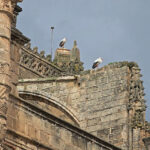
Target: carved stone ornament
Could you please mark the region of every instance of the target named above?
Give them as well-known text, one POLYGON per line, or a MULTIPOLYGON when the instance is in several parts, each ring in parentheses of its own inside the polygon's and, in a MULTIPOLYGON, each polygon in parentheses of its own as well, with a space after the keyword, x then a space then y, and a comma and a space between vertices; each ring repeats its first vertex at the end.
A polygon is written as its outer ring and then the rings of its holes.
POLYGON ((0 101, 3 100, 8 100, 9 94, 9 88, 5 87, 7 86, 0 85, 0 101))
POLYGON ((49 76, 47 77, 56 76, 60 76, 62 73, 63 72, 54 65, 50 63, 51 57, 52 56, 49 56, 45 58, 44 53, 46 52, 42 51, 41 51, 40 55, 38 52, 38 48, 36 47, 33 48, 33 50, 29 49, 25 49, 27 48, 30 48, 30 46, 25 46, 24 49, 21 49, 21 54, 20 65, 21 65, 35 72, 44 77, 49 76))
POLYGON ((6 101, 2 101, 1 99, 0 106, 0 113, 1 117, 4 117, 5 118, 7 111, 7 105, 6 101))
POLYGON ((136 111, 132 119, 132 127, 134 128, 138 127, 139 128, 143 128, 144 124, 144 122, 143 113, 140 111, 136 111))
MULTIPOLYGON (((6 86, 0 85, 0 145, 1 143, 4 139, 6 134, 6 120, 7 106, 7 101, 9 97, 9 88, 6 86)), ((0 147, 1 149, 3 148, 1 147, 0 147)))
POLYGON ((22 2, 22 0, 0 0, 0 10, 6 11, 9 12, 9 15, 10 13, 12 18, 13 16, 13 11, 15 7, 17 2, 22 2))
POLYGON ((3 144, 5 136, 6 136, 7 129, 6 126, 6 120, 2 119, 0 119, 0 123, 1 121, 0 126, 0 150, 4 150, 4 144, 3 144))
POLYGON ((9 16, 10 14, 12 18, 13 16, 13 8, 11 0, 0 0, 0 10, 2 10, 8 13, 9 11, 9 16))
POLYGON ((130 92, 129 99, 128 110, 133 113, 130 114, 132 115, 131 122, 133 128, 144 128, 144 112, 146 109, 146 107, 144 97, 145 94, 144 93, 143 83, 140 79, 140 74, 139 69, 138 67, 134 67, 133 70, 131 67, 131 72, 130 76, 131 75, 129 87, 129 94, 130 92))
POLYGON ((150 122, 147 122, 146 120, 145 125, 145 129, 149 134, 150 132, 150 122))
POLYGON ((7 63, 0 63, 0 73, 8 73, 9 71, 9 64, 7 63))
POLYGON ((7 109, 7 102, 9 95, 9 91, 7 87, 0 85, 0 117, 5 118, 6 117, 7 109))
POLYGON ((0 4, 1 8, 9 8, 10 10, 11 6, 11 0, 0 0, 0 4))

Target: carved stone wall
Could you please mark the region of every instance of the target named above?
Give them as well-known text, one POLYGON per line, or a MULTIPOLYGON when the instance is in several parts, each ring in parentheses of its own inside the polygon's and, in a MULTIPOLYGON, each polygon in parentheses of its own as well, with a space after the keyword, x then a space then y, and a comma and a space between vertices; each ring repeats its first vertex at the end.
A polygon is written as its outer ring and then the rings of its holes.
POLYGON ((143 87, 142 82, 140 79, 140 71, 136 63, 121 62, 119 63, 113 63, 106 66, 98 70, 88 71, 83 72, 80 76, 71 76, 59 78, 39 79, 36 82, 36 79, 32 80, 33 79, 20 80, 18 90, 23 91, 27 91, 39 93, 46 95, 57 97, 59 101, 58 102, 70 109, 75 115, 79 121, 79 124, 81 128, 115 145, 120 147, 125 150, 141 150, 145 146, 140 142, 145 135, 146 128, 144 114, 145 116, 145 104, 143 87))

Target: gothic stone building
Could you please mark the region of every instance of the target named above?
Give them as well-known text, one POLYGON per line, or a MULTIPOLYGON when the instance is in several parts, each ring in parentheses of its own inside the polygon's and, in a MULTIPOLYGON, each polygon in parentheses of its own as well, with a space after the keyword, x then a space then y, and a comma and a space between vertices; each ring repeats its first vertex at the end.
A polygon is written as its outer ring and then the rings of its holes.
POLYGON ((62 48, 57 49, 53 62, 50 55, 45 56, 44 51, 39 52, 37 47, 31 49, 30 40, 21 33, 16 27, 16 19, 19 12, 21 12, 21 8, 16 4, 22 0, 0 0, 0 150, 122 150, 146 150, 150 149, 150 124, 145 119, 145 113, 146 109, 144 97, 144 89, 143 84, 140 78, 141 77, 140 70, 137 64, 133 62, 121 62, 109 64, 95 71, 83 71, 83 64, 80 60, 80 52, 75 41, 72 50, 62 48))

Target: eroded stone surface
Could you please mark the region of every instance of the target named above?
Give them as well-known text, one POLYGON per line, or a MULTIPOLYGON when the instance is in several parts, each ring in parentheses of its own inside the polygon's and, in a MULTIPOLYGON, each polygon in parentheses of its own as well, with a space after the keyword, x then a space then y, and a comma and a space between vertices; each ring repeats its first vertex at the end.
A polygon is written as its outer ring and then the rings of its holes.
POLYGON ((79 124, 81 128, 103 139, 124 149, 127 149, 128 145, 135 146, 134 149, 141 149, 143 146, 142 141, 140 146, 139 139, 142 140, 141 132, 145 131, 146 126, 145 125, 144 115, 145 113, 145 105, 143 88, 142 83, 140 79, 140 74, 139 69, 137 65, 133 63, 121 62, 123 63, 117 63, 111 64, 100 69, 96 71, 84 72, 81 76, 65 77, 58 78, 36 79, 30 79, 20 80, 20 83, 18 87, 21 91, 29 91, 35 93, 46 95, 50 97, 52 96, 57 98, 57 102, 66 107, 76 116, 79 121, 79 124), (133 129, 134 140, 131 134, 133 129), (138 72, 134 72, 136 68, 138 72), (137 116, 140 115, 140 117, 137 116))

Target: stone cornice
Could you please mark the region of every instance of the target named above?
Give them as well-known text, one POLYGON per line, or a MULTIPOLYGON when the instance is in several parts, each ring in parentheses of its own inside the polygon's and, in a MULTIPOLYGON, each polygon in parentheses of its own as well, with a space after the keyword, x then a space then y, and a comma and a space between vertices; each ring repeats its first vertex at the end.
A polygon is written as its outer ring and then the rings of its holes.
POLYGON ((68 81, 77 80, 77 77, 75 76, 64 76, 60 77, 55 77, 45 78, 31 79, 21 79, 20 78, 19 83, 31 83, 36 82, 34 83, 39 82, 46 82, 46 83, 54 81, 58 82, 61 81, 68 81))
POLYGON ((30 39, 23 35, 22 32, 21 32, 17 29, 14 27, 12 27, 11 30, 11 39, 12 41, 16 41, 18 44, 23 45, 29 42, 30 40, 30 39))

